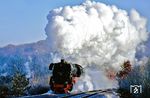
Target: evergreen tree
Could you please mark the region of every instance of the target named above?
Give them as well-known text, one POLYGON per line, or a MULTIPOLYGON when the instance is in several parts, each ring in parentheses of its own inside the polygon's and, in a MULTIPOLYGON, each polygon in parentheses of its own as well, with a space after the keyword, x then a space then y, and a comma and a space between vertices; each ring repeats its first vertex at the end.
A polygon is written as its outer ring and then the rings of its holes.
POLYGON ((13 77, 12 82, 12 89, 11 87, 12 93, 13 95, 18 96, 24 95, 25 92, 29 86, 29 81, 24 74, 21 74, 18 70, 13 77))

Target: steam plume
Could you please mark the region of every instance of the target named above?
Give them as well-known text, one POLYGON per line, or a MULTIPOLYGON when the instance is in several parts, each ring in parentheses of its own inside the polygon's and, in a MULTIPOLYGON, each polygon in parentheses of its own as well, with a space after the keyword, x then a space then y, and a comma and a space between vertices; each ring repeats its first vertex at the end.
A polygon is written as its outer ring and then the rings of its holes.
POLYGON ((47 41, 51 47, 53 53, 56 52, 60 55, 59 58, 64 58, 71 62, 81 64, 85 69, 85 74, 75 87, 76 90, 89 90, 109 87, 117 87, 117 80, 109 80, 106 76, 106 70, 110 69, 115 72, 119 71, 121 69, 120 65, 126 60, 130 60, 133 64, 136 58, 135 57, 137 47, 141 44, 148 39, 148 33, 146 30, 146 19, 140 16, 138 12, 133 9, 129 14, 124 10, 120 9, 113 5, 113 6, 106 5, 102 3, 91 1, 87 1, 81 5, 75 6, 67 6, 58 8, 51 11, 50 12, 47 17, 48 23, 45 29, 47 37, 47 41))

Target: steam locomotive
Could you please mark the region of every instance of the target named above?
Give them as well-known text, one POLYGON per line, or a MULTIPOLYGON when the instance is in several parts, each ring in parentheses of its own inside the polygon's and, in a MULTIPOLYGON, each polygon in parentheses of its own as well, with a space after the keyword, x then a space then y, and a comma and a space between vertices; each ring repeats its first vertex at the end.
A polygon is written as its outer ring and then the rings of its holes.
POLYGON ((55 92, 53 93, 69 93, 73 88, 74 83, 76 82, 76 78, 81 76, 82 72, 83 74, 83 69, 81 65, 76 64, 72 64, 67 62, 63 59, 61 59, 61 62, 55 63, 51 63, 49 66, 49 70, 52 70, 52 76, 50 78, 50 82, 49 82, 51 90, 55 92))

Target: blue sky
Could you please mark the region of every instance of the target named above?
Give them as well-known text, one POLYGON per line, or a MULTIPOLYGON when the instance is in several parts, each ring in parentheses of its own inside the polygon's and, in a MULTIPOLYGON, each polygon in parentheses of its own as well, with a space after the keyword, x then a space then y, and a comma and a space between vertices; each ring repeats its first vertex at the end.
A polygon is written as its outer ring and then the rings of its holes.
MULTIPOLYGON (((35 42, 42 39, 45 39, 46 37, 44 29, 47 23, 47 21, 46 17, 50 10, 51 10, 58 7, 68 5, 78 5, 85 1, 86 0, 0 0, 0 47, 4 46, 8 44, 14 44, 18 45, 19 44, 35 42)), ((135 9, 143 16, 147 18, 148 22, 147 28, 148 26, 148 31, 150 31, 150 22, 149 24, 150 18, 150 12, 149 14, 150 6, 150 1, 148 0, 95 0, 93 1, 101 2, 111 5, 115 5, 122 9, 129 11, 134 8, 135 9)))

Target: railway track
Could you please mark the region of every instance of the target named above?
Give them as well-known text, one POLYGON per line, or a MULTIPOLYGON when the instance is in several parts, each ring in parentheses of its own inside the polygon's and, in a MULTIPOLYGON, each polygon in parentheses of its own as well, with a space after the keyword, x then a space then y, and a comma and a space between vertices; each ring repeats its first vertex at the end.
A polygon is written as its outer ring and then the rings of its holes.
POLYGON ((38 95, 32 96, 20 97, 23 98, 107 98, 108 94, 109 96, 113 96, 113 98, 119 98, 119 95, 115 92, 118 90, 114 89, 108 89, 104 90, 96 90, 84 92, 77 93, 63 94, 48 94, 38 95))

